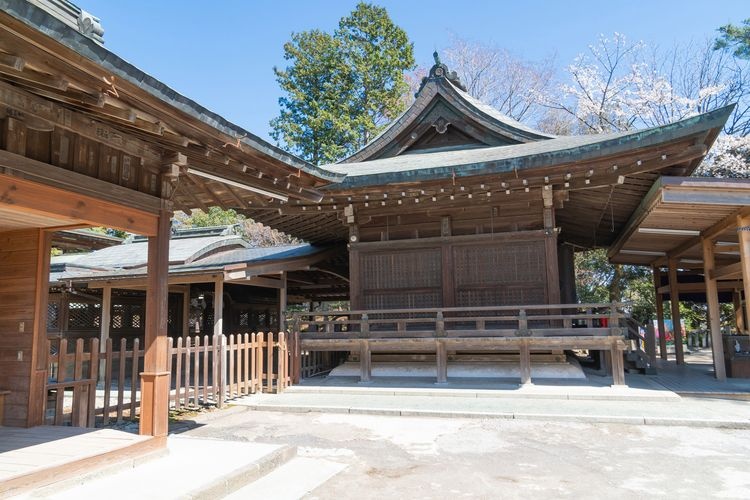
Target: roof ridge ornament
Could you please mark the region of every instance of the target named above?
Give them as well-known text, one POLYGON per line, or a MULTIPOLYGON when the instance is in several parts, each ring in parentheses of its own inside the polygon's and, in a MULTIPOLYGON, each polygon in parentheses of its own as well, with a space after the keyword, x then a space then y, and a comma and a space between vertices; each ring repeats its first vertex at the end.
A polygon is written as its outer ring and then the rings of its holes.
POLYGON ((422 80, 419 88, 415 95, 415 97, 420 93, 428 81, 444 78, 448 80, 452 84, 463 91, 468 91, 459 78, 456 71, 450 71, 448 67, 442 62, 437 51, 434 51, 433 56, 435 63, 430 70, 428 76, 424 77, 422 80))

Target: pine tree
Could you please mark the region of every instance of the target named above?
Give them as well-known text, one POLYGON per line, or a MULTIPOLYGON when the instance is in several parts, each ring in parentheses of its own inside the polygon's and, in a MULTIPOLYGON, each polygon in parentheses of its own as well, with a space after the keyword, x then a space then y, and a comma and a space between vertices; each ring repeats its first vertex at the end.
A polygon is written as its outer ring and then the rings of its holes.
POLYGON ((353 152, 372 139, 379 130, 402 111, 404 104, 401 98, 408 89, 403 73, 414 68, 413 47, 404 31, 393 23, 385 9, 361 2, 350 15, 341 19, 337 30, 332 35, 315 29, 294 34, 284 47, 284 57, 291 64, 285 69, 274 68, 277 80, 285 94, 279 101, 281 109, 279 116, 271 121, 272 136, 278 143, 314 164, 332 163, 353 152))

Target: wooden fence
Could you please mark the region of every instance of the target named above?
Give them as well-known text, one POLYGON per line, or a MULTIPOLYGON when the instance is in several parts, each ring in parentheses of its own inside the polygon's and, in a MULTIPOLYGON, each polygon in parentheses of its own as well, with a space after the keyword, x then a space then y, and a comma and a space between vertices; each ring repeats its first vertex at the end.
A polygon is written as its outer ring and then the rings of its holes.
MULTIPOLYGON (((212 405, 222 406, 226 400, 258 392, 281 392, 291 383, 290 370, 290 348, 286 333, 223 334, 217 338, 207 336, 170 339, 169 370, 171 374, 170 407, 176 410, 212 405)), ((123 338, 116 350, 110 338, 101 350, 99 339, 77 339, 73 344, 62 338, 59 342, 49 340, 49 378, 46 386, 47 402, 44 421, 49 424, 88 427, 137 417, 140 405, 140 373, 143 369, 144 353, 137 338, 129 344, 123 338)))

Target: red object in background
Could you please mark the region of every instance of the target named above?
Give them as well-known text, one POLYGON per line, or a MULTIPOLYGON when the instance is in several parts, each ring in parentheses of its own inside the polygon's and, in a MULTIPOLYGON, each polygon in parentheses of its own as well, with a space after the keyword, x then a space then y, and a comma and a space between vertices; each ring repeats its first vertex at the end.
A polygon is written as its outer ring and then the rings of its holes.
POLYGON ((604 327, 604 328, 608 327, 608 318, 600 318, 600 327, 604 327))

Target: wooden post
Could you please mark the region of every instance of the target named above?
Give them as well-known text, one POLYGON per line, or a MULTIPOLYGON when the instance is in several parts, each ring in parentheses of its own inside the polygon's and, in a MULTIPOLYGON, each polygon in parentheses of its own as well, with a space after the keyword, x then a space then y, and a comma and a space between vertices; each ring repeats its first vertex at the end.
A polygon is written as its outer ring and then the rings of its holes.
POLYGON ((733 309, 735 316, 735 326, 738 333, 741 334, 745 331, 745 326, 744 309, 742 305, 741 293, 738 289, 733 292, 733 309))
POLYGON ((287 298, 287 271, 282 271, 280 276, 281 286, 278 291, 279 304, 278 305, 278 331, 282 332, 286 331, 286 322, 287 298))
POLYGON ((661 270, 659 266, 654 266, 652 269, 654 283, 656 312, 657 316, 657 324, 660 333, 659 338, 659 350, 661 359, 666 360, 668 359, 667 350, 666 329, 664 319, 664 313, 663 296, 659 291, 661 284, 661 270))
POLYGON ((369 341, 365 340, 360 340, 360 371, 361 369, 360 383, 367 383, 371 381, 371 352, 370 348, 369 341))
POLYGON ((625 385, 624 368, 624 362, 621 348, 619 343, 619 339, 613 339, 611 350, 611 356, 613 385, 625 385))
MULTIPOLYGON (((742 271, 742 276, 744 296, 744 309, 745 313, 744 318, 750 323, 750 309, 749 305, 750 301, 750 215, 737 217, 737 226, 740 258, 742 271)), ((745 333, 750 334, 747 323, 744 323, 745 333)))
POLYGON ((675 349, 676 363, 679 365, 684 364, 684 356, 682 340, 681 321, 679 306, 679 297, 677 271, 677 259, 668 259, 668 265, 670 296, 670 302, 673 330, 675 349))
POLYGON ((167 328, 168 322, 168 280, 170 225, 171 210, 162 209, 158 219, 157 235, 148 237, 148 246, 146 317, 144 351, 144 370, 141 374, 141 397, 140 434, 161 437, 168 433, 168 419, 170 374, 167 368, 168 346, 167 328))
POLYGON ((652 363, 655 361, 656 355, 656 345, 655 330, 653 322, 650 320, 646 326, 645 349, 647 355, 652 363))
POLYGON ((522 385, 531 385, 531 365, 530 350, 528 341, 521 341, 519 354, 520 362, 520 376, 522 385))
POLYGON ((437 384, 447 383, 447 375, 448 371, 447 360, 447 350, 445 342, 446 341, 438 340, 436 342, 436 354, 437 376, 437 384))
POLYGON ((223 276, 220 275, 214 282, 214 298, 213 302, 214 326, 213 332, 215 336, 223 334, 223 276))
POLYGON ((187 284, 184 292, 183 293, 183 299, 182 322, 182 337, 185 337, 189 335, 190 304, 190 297, 191 285, 187 284))
MULTIPOLYGON (((110 285, 105 285, 102 290, 102 300, 101 319, 99 344, 102 353, 106 347, 107 339, 110 339, 111 314, 111 294, 112 290, 110 285)), ((99 369, 100 376, 104 377, 104 359, 102 359, 99 369)))
POLYGON ((720 309, 718 295, 717 282, 713 275, 715 267, 714 244, 712 240, 708 239, 702 239, 704 267, 704 273, 708 310, 707 325, 708 323, 712 342, 712 353, 714 366, 715 376, 718 380, 726 380, 726 375, 724 360, 723 345, 720 327, 720 309))

